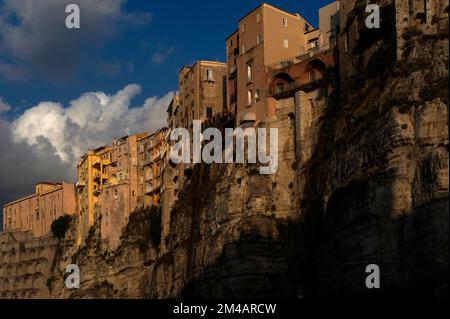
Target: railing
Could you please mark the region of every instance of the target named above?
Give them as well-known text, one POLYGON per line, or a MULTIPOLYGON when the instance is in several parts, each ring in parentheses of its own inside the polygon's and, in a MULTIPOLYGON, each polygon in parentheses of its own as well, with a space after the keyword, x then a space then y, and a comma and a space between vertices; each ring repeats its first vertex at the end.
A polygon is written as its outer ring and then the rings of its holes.
POLYGON ((278 62, 267 66, 268 71, 272 71, 281 69, 286 68, 294 64, 297 64, 313 57, 319 53, 326 51, 330 49, 333 42, 327 42, 317 47, 313 48, 303 51, 298 55, 287 59, 282 60, 278 62))
POLYGON ((285 83, 282 85, 277 86, 271 90, 270 94, 275 97, 279 95, 283 95, 291 92, 291 91, 295 91, 299 89, 301 85, 300 81, 295 81, 291 82, 285 83))
POLYGON ((159 180, 155 180, 149 184, 147 184, 145 190, 146 188, 146 194, 151 194, 155 192, 156 191, 161 188, 161 181, 159 180))

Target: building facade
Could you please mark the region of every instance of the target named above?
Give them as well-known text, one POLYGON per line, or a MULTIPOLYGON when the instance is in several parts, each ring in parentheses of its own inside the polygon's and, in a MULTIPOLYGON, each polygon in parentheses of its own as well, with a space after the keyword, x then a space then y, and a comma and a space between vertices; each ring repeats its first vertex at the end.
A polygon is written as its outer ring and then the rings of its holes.
POLYGON ((64 215, 74 215, 76 210, 75 207, 75 192, 73 184, 65 183, 56 183, 42 182, 35 185, 35 194, 26 197, 5 205, 3 209, 3 229, 5 232, 14 231, 30 231, 36 237, 41 237, 47 235, 51 230, 51 225, 53 221, 64 215))
POLYGON ((269 89, 270 85, 267 73, 268 68, 283 61, 289 61, 300 55, 307 54, 312 49, 319 49, 334 40, 336 27, 339 23, 338 13, 339 9, 339 3, 335 2, 319 10, 320 26, 317 30, 300 15, 287 12, 265 3, 259 6, 241 19, 239 23, 239 28, 226 40, 228 77, 227 81, 228 89, 227 101, 230 109, 236 112, 237 122, 239 126, 250 126, 274 114, 273 104, 268 103, 267 99, 270 95, 269 89))
POLYGON ((108 168, 112 160, 112 149, 106 145, 95 150, 89 151, 82 157, 77 166, 76 201, 78 224, 77 244, 80 245, 86 237, 91 226, 93 226, 95 221, 100 215, 100 196, 103 188, 108 184, 109 180, 108 168))
POLYGON ((162 184, 163 156, 163 152, 165 148, 166 138, 168 130, 166 127, 143 138, 138 141, 139 152, 138 165, 140 171, 139 174, 139 207, 147 208, 154 205, 160 205, 160 196, 162 184))
POLYGON ((299 15, 286 12, 268 4, 263 3, 240 20, 238 29, 228 38, 226 43, 227 51, 228 83, 229 91, 227 100, 230 104, 230 108, 235 110, 238 124, 252 123, 264 119, 268 113, 265 102, 266 94, 266 66, 287 58, 292 57, 305 50, 305 33, 311 26, 306 20, 299 15))

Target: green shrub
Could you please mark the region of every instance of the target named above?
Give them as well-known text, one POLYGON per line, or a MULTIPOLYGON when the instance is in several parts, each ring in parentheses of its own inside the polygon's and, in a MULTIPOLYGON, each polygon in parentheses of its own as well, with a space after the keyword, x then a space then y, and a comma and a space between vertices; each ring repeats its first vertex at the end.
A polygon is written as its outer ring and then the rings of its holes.
POLYGON ((71 221, 71 217, 69 215, 65 215, 53 221, 52 225, 51 226, 51 230, 54 236, 60 239, 64 238, 67 231, 69 227, 71 221))

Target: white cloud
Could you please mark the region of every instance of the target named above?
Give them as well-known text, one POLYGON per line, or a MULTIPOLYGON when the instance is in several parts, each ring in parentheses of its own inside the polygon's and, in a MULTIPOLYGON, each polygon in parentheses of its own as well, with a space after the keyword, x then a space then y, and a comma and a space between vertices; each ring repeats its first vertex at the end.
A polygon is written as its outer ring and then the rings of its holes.
POLYGON ((154 131, 166 125, 166 111, 172 96, 172 92, 161 98, 148 98, 141 107, 132 107, 131 101, 141 90, 140 85, 132 84, 127 86, 112 96, 102 92, 86 93, 70 103, 66 108, 59 103, 51 102, 42 102, 29 109, 12 123, 13 138, 16 143, 25 142, 29 145, 39 147, 39 142, 41 137, 45 138, 55 150, 55 154, 64 162, 73 163, 89 149, 94 148, 110 142, 115 137, 119 137, 143 131, 154 131))
POLYGON ((67 106, 54 102, 42 102, 24 112, 23 114, 11 122, 2 117, 2 113, 11 107, 0 98, 0 176, 0 206, 8 202, 31 193, 36 182, 44 180, 74 182, 76 177, 76 164, 78 160, 86 151, 111 142, 114 137, 121 137, 129 134, 146 131, 152 132, 166 125, 167 109, 173 94, 169 93, 160 98, 156 97, 148 98, 142 106, 132 107, 132 99, 142 90, 139 85, 131 84, 111 96, 103 92, 86 93, 82 95, 67 106))

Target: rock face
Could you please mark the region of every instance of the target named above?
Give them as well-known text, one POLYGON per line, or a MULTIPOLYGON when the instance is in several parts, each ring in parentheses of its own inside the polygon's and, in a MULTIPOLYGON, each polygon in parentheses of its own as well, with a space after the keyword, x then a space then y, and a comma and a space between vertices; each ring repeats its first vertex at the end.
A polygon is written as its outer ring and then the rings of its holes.
POLYGON ((300 172, 305 181, 301 190, 302 198, 301 247, 299 251, 303 287, 312 295, 348 295, 373 293, 365 288, 365 266, 376 263, 381 269, 382 289, 377 293, 411 295, 439 295, 448 290, 448 178, 449 174, 448 137, 448 38, 423 35, 411 40, 411 50, 381 76, 367 82, 354 94, 341 92, 342 102, 324 118, 314 155, 301 167, 300 172))

